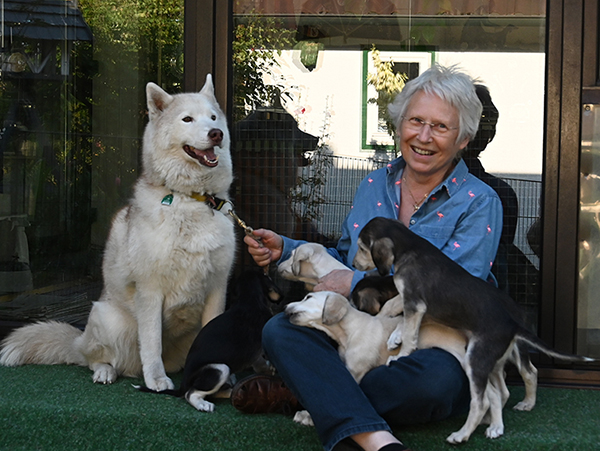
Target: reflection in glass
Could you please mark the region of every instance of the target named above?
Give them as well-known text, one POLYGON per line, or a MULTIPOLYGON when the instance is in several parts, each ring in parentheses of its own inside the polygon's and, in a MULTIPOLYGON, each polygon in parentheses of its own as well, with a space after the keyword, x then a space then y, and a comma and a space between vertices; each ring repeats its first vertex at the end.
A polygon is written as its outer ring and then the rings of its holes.
POLYGON ((120 0, 116 2, 47 0, 3 0, 2 5, 2 30, 0 46, 0 206, 0 320, 63 319, 72 323, 85 319, 92 301, 97 300, 101 284, 100 266, 104 244, 112 216, 128 197, 132 183, 137 178, 140 137, 146 120, 145 85, 148 81, 157 82, 170 92, 180 91, 183 72, 183 0, 120 0))
MULTIPOLYGON (((403 84, 397 79, 400 74, 412 79, 436 62, 446 65, 458 65, 480 79, 489 89, 500 114, 494 138, 477 159, 483 170, 510 186, 518 199, 510 213, 515 230, 508 245, 503 281, 510 294, 525 307, 528 325, 536 329, 539 310, 539 214, 543 152, 546 1, 488 2, 439 2, 376 0, 349 2, 312 0, 267 2, 236 0, 234 4, 234 130, 259 111, 285 111, 301 131, 318 139, 318 145, 313 149, 299 147, 289 141, 276 143, 267 139, 250 142, 254 153, 235 154, 248 146, 243 135, 234 136, 234 158, 239 160, 236 193, 249 193, 272 182, 267 174, 261 181, 248 179, 246 166, 259 165, 265 174, 277 173, 286 180, 285 190, 277 192, 277 199, 264 195, 254 199, 246 198, 245 208, 253 212, 251 226, 271 228, 283 234, 293 233, 295 238, 327 240, 334 243, 340 235, 340 224, 352 205, 352 197, 359 181, 373 168, 383 165, 396 156, 392 129, 386 116, 387 105, 403 84), (290 169, 290 146, 305 152, 307 164, 290 169), (267 198, 276 204, 261 205, 267 198), (329 163, 323 165, 325 154, 329 163)), ((265 133, 274 123, 264 122, 265 133)))
POLYGON ((600 300, 598 296, 600 289, 600 119, 599 105, 587 104, 583 107, 582 122, 582 136, 580 170, 580 208, 578 241, 579 245, 579 271, 577 327, 578 331, 577 352, 592 357, 600 357, 600 300))

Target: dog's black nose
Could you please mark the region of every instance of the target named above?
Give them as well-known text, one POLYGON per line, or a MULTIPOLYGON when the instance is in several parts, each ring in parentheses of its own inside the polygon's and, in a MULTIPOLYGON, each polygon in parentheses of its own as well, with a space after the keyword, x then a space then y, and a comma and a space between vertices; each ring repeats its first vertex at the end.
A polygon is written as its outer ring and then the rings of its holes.
POLYGON ((208 136, 212 142, 216 145, 220 145, 223 139, 223 131, 215 128, 216 129, 211 129, 208 134, 208 136))

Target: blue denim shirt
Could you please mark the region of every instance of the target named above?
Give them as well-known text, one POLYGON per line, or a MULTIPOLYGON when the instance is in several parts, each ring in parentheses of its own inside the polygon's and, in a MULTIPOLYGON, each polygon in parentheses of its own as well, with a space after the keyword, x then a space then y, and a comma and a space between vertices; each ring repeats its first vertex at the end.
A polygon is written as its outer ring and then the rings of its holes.
MULTIPOLYGON (((485 280, 491 279, 495 281, 490 271, 497 251, 502 230, 502 207, 500 199, 492 188, 468 172, 466 165, 461 159, 448 178, 432 191, 419 210, 415 212, 411 218, 409 228, 415 233, 428 240, 448 256, 472 274, 485 280)), ((380 216, 397 219, 399 214, 401 179, 405 164, 403 158, 399 157, 384 167, 369 174, 361 183, 355 195, 352 207, 342 225, 342 235, 336 247, 327 249, 330 254, 353 270, 352 263, 357 250, 357 242, 360 231, 372 218, 380 216)), ((284 246, 280 262, 289 258, 292 250, 304 242, 284 237, 284 246)), ((351 289, 366 273, 355 270, 351 289)))

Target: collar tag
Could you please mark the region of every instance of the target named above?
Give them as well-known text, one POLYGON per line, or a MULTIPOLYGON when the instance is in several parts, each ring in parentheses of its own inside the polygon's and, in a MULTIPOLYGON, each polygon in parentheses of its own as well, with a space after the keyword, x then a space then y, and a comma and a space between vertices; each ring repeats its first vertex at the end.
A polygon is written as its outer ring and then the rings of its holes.
POLYGON ((169 206, 172 204, 173 200, 173 194, 168 194, 162 199, 161 204, 164 205, 169 206))

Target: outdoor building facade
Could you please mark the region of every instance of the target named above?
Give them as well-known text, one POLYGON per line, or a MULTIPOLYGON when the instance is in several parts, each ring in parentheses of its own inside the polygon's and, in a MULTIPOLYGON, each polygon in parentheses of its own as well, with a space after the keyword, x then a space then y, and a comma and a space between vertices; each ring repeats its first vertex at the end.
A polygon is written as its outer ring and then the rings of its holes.
MULTIPOLYGON (((127 200, 140 169, 140 143, 146 117, 145 85, 152 80, 171 93, 201 89, 208 72, 213 74, 217 96, 230 121, 235 178, 231 194, 240 216, 252 227, 267 227, 289 236, 332 244, 339 236, 339 227, 362 177, 396 157, 392 129, 384 113, 394 91, 435 63, 460 66, 488 87, 499 114, 495 136, 479 157, 483 168, 511 188, 518 204, 509 218, 515 229, 496 274, 501 286, 526 310, 528 325, 556 349, 600 358, 600 151, 600 65, 598 37, 599 4, 590 0, 515 0, 511 1, 337 0, 111 0, 3 0, 2 9, 0 68, 0 259, 0 336, 27 321, 55 318, 83 326, 92 301, 97 300, 102 286, 101 265, 103 248, 113 215, 127 200)), ((542 382, 600 385, 600 366, 567 366, 534 355, 542 382)), ((240 242, 236 272, 251 263, 240 242)))

